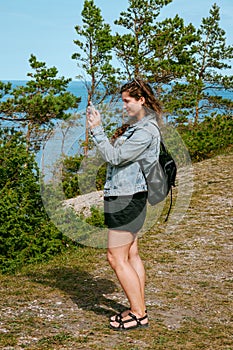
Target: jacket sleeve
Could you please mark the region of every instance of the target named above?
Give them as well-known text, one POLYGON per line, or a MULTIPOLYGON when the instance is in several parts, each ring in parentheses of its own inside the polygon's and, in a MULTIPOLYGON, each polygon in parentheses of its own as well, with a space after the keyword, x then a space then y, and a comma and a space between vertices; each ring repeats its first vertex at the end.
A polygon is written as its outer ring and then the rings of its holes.
POLYGON ((92 132, 93 139, 95 144, 102 156, 104 160, 112 165, 117 166, 123 166, 134 161, 139 160, 140 156, 147 148, 151 144, 152 138, 152 134, 144 128, 139 128, 135 130, 130 138, 126 139, 124 143, 118 147, 113 147, 109 141, 103 130, 102 126, 98 126, 93 128, 91 134, 92 132))

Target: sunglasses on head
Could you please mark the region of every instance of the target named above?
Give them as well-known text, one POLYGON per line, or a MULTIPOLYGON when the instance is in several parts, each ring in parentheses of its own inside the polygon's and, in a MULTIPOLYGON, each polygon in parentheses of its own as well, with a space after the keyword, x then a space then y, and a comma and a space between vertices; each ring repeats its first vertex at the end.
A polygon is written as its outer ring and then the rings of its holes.
POLYGON ((131 80, 127 83, 130 84, 136 83, 140 88, 143 88, 143 84, 141 84, 141 82, 135 78, 131 80))

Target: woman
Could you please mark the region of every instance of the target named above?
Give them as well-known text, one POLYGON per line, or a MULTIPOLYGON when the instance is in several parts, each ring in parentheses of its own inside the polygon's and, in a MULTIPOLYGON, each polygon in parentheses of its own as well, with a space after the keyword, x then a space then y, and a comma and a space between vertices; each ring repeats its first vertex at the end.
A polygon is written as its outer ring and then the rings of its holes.
POLYGON ((104 204, 105 222, 108 227, 108 245, 107 258, 117 277, 128 299, 130 308, 110 318, 110 327, 115 330, 127 330, 135 328, 148 326, 148 317, 144 300, 145 278, 145 272, 143 264, 138 252, 137 234, 142 227, 146 216, 147 187, 144 175, 153 163, 158 161, 160 142, 159 132, 155 124, 159 124, 161 113, 161 106, 155 97, 151 88, 148 84, 139 79, 135 79, 121 87, 121 92, 123 103, 129 118, 128 123, 119 128, 110 142, 105 134, 101 124, 101 120, 99 112, 92 108, 88 108, 87 115, 92 136, 95 143, 104 160, 108 163, 106 182, 104 188, 104 204), (144 170, 142 173, 142 165, 144 170))

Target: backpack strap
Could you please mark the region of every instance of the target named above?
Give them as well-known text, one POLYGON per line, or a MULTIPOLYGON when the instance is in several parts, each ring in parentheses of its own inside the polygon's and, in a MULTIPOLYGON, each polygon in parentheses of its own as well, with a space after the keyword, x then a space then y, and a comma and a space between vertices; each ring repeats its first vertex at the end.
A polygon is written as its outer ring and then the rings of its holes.
MULTIPOLYGON (((156 122, 154 122, 151 120, 147 121, 154 126, 156 127, 159 132, 160 136, 160 145, 162 148, 163 152, 167 153, 168 152, 165 144, 163 140, 162 134, 160 129, 156 122)), ((172 190, 172 186, 171 185, 170 192, 170 203, 168 211, 165 219, 164 222, 167 222, 170 214, 173 202, 172 190)), ((143 168, 140 161, 138 161, 139 164, 142 172, 145 179, 146 181, 146 176, 143 170, 143 168)), ((128 139, 134 134, 135 130, 133 130, 133 132, 126 138, 128 139)))
MULTIPOLYGON (((163 152, 167 153, 168 151, 164 142, 161 131, 159 127, 155 121, 151 120, 149 122, 158 129, 160 136, 160 144, 162 148, 163 152)), ((171 185, 170 190, 170 203, 168 211, 165 219, 164 222, 167 222, 170 214, 173 202, 172 190, 172 186, 174 185, 175 187, 174 183, 173 185, 171 185)), ((143 173, 144 177, 145 177, 144 171, 143 173)))
POLYGON ((172 187, 171 185, 170 192, 170 203, 168 211, 165 219, 164 222, 167 222, 168 220, 168 218, 170 214, 173 202, 172 191, 172 187))

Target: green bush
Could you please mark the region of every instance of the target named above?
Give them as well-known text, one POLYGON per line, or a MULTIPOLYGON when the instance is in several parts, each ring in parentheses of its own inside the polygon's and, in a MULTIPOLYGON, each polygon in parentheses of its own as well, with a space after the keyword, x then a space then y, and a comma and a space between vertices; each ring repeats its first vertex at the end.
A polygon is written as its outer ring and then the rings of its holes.
POLYGON ((224 153, 227 150, 232 150, 233 140, 233 120, 232 116, 228 116, 214 115, 216 116, 207 117, 201 122, 195 126, 191 125, 183 126, 178 128, 183 140, 188 148, 191 159, 195 162, 210 158, 218 154, 224 153))
POLYGON ((62 177, 62 182, 64 193, 66 198, 72 198, 77 196, 81 194, 89 193, 93 191, 98 191, 103 190, 106 174, 106 163, 103 163, 99 156, 91 156, 85 157, 82 155, 71 157, 66 157, 63 162, 62 177))
POLYGON ((3 272, 13 272, 25 264, 37 261, 42 261, 57 253, 61 252, 66 246, 68 241, 56 228, 49 219, 44 209, 40 193, 38 169, 33 155, 27 151, 24 137, 13 130, 0 131, 1 136, 0 147, 0 194, 1 198, 0 205, 0 270, 3 272))
POLYGON ((96 227, 104 228, 106 227, 104 223, 104 215, 103 211, 102 211, 95 207, 92 207, 91 210, 91 216, 86 219, 86 221, 87 223, 96 227))

